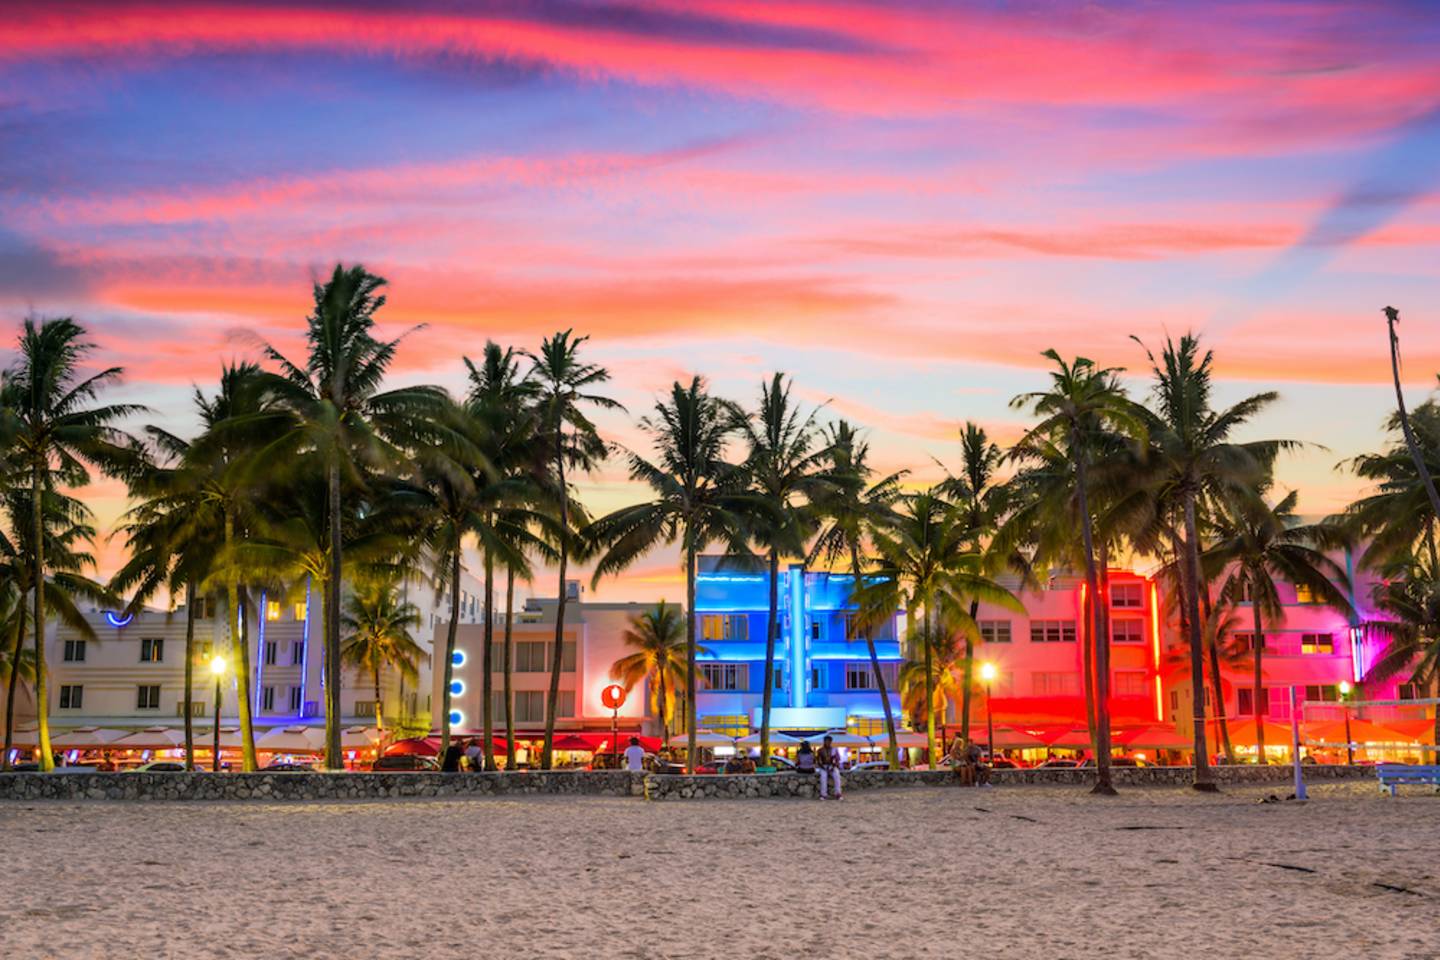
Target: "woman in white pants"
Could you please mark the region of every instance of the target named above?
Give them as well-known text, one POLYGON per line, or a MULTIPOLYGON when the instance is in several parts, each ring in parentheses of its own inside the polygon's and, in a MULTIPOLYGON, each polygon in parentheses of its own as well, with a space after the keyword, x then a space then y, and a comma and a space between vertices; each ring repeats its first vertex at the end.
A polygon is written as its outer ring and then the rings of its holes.
POLYGON ((822 748, 816 753, 816 764, 819 776, 820 799, 831 799, 828 787, 833 789, 833 798, 837 800, 842 798, 842 788, 840 772, 841 757, 838 749, 833 746, 833 738, 828 735, 824 737, 822 748))

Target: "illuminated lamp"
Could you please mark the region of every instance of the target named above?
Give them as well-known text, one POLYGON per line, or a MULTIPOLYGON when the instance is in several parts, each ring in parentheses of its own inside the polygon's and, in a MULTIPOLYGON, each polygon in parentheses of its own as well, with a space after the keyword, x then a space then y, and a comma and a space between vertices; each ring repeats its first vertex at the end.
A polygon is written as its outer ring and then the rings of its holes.
POLYGON ((452 696, 459 696, 463 694, 465 689, 465 685, 463 681, 458 679, 453 679, 450 685, 450 691, 452 696))
POLYGON ((449 718, 451 726, 462 726, 464 719, 464 715, 462 711, 458 710, 452 710, 449 715, 449 718))
POLYGON ((457 649, 452 652, 452 666, 463 666, 466 660, 465 650, 457 649))
POLYGON ((112 611, 105 611, 104 616, 107 622, 113 627, 118 629, 127 626, 134 618, 134 614, 119 615, 112 611))

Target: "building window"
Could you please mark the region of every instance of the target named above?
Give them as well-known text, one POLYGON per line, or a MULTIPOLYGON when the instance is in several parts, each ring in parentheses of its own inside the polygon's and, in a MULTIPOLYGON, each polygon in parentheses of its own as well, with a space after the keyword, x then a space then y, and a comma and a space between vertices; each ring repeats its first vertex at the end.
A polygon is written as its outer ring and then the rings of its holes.
POLYGON ((294 619, 298 622, 304 622, 307 618, 307 603, 303 601, 295 603, 293 607, 294 619))
POLYGON ((266 641, 264 649, 264 664, 268 666, 272 666, 276 664, 278 656, 278 643, 271 641, 266 641))
POLYGON ((1012 629, 1010 620, 980 620, 978 626, 982 642, 989 643, 1010 643, 1012 639, 1012 629))
POLYGON ((518 723, 543 723, 545 719, 545 706, 544 701, 545 693, 541 691, 518 691, 514 693, 515 701, 515 711, 514 720, 518 723))
POLYGON ((811 670, 809 690, 814 691, 825 689, 824 676, 823 668, 818 666, 812 666, 811 670))
POLYGON ((304 642, 300 640, 292 641, 290 660, 291 664, 298 666, 304 664, 305 652, 305 647, 304 642))
POLYGON ((701 618, 701 627, 702 639, 716 641, 725 640, 748 641, 748 616, 741 615, 704 614, 701 618))
POLYGON ((842 625, 845 639, 852 642, 863 639, 861 632, 861 627, 859 617, 853 613, 843 613, 841 616, 842 625))
POLYGON ((59 696, 59 708, 77 710, 82 708, 83 702, 83 685, 61 685, 59 696))
POLYGON ((812 641, 820 641, 824 639, 824 627, 822 618, 812 617, 810 621, 810 637, 812 641))
POLYGON ((1113 643, 1144 643, 1144 621, 1137 619, 1118 619, 1111 622, 1111 638, 1113 643))
POLYGON ((196 596, 195 601, 196 619, 209 619, 213 618, 215 610, 215 606, 212 598, 204 596, 196 596))
POLYGON ((1334 653, 1333 635, 1328 633, 1321 634, 1317 633, 1304 633, 1301 638, 1301 654, 1314 654, 1329 655, 1334 653))
POLYGON ((281 603, 276 600, 267 600, 266 604, 265 617, 266 621, 278 621, 281 617, 281 603))
POLYGON ((160 685, 139 685, 137 689, 137 700, 136 705, 138 710, 158 710, 160 703, 160 685))
POLYGON ((163 654, 164 642, 163 638, 142 638, 141 643, 140 661, 156 663, 163 662, 163 654))
POLYGON ((291 686, 289 689, 288 699, 290 712, 298 714, 302 708, 303 687, 299 686, 291 686))
POLYGON ((1179 698, 1178 691, 1172 689, 1169 696, 1170 706, 1171 710, 1178 710, 1179 704, 1179 698))
POLYGON ((1072 643, 1076 641, 1076 625, 1074 620, 1032 620, 1030 626, 1030 638, 1032 643, 1046 642, 1051 643, 1061 642, 1072 643))
POLYGON ((86 658, 86 642, 83 638, 64 641, 63 660, 67 662, 84 662, 86 658))
MULTIPOLYGON (((192 698, 190 708, 192 717, 205 717, 207 714, 205 709, 206 705, 204 701, 197 701, 192 698)), ((175 713, 177 717, 184 717, 185 713, 185 701, 182 699, 176 702, 175 713)))
POLYGON ((1418 683, 1410 682, 1397 685, 1397 699, 1406 700, 1412 700, 1421 699, 1424 695, 1418 683))
POLYGON ((699 726, 710 731, 728 736, 739 737, 748 735, 750 731, 748 718, 743 715, 711 715, 699 718, 699 726))
MULTIPOLYGON (((1254 709, 1255 703, 1254 692, 1253 688, 1243 687, 1237 690, 1238 714, 1244 716, 1252 716, 1256 713, 1254 709)), ((1269 689, 1261 688, 1260 713, 1263 716, 1269 715, 1271 699, 1269 689)))
POLYGON ((736 663, 702 663, 698 665, 704 688, 711 690, 748 690, 748 665, 736 663))
POLYGON ((1146 686, 1147 676, 1146 671, 1118 670, 1113 672, 1113 688, 1110 695, 1117 697, 1134 698, 1144 698, 1147 694, 1146 686))
POLYGON ((275 690, 274 686, 263 686, 261 692, 261 711, 270 712, 274 710, 275 690))
POLYGON ((558 698, 557 717, 572 718, 577 716, 575 705, 575 691, 562 690, 558 692, 558 698))
POLYGON ((1304 699, 1308 702, 1339 702, 1340 698, 1337 685, 1306 685, 1304 699))
POLYGON ((351 716, 360 717, 372 717, 375 715, 377 702, 372 700, 358 700, 354 702, 351 716))
POLYGON ((1141 583, 1123 583, 1112 585, 1111 592, 1111 608, 1138 609, 1143 608, 1143 588, 1141 583))
POLYGON ((575 672, 576 668, 576 656, 577 650, 575 641, 566 641, 562 643, 561 660, 561 668, 562 672, 575 672))
POLYGON ((1033 672, 1032 677, 1032 686, 1033 694, 1037 696, 1072 696, 1079 693, 1079 674, 1074 672, 1033 672))
MULTIPOLYGON (((877 690, 878 686, 870 662, 850 662, 845 665, 845 690, 877 690)), ((881 677, 885 680, 888 690, 894 690, 895 686, 897 665, 892 662, 880 663, 881 677)))
POLYGON ((1298 604, 1313 604, 1319 602, 1313 588, 1307 584, 1295 583, 1296 593, 1296 599, 1298 604))
MULTIPOLYGON (((1253 652, 1254 648, 1254 633, 1235 633, 1234 638, 1237 646, 1241 651, 1248 652, 1253 652)), ((1270 649, 1266 645, 1264 635, 1261 635, 1260 646, 1262 651, 1270 649)))

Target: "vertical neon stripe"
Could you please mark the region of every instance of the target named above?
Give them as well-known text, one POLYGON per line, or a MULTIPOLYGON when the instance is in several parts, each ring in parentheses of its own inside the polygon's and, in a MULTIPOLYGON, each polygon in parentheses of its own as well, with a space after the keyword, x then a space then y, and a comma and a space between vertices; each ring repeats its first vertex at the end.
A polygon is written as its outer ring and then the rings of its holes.
POLYGON ((303 717, 305 704, 308 692, 308 678, 309 648, 311 613, 311 581, 307 576, 306 587, 306 602, 305 617, 302 627, 302 655, 301 688, 302 693, 297 717, 303 717))
POLYGON ((1157 586, 1152 582, 1150 586, 1150 613, 1152 640, 1152 648, 1155 677, 1154 681, 1155 695, 1156 721, 1163 720, 1163 693, 1160 673, 1161 651, 1160 631, 1158 615, 1159 611, 1158 590, 1157 586))
POLYGON ((261 711, 260 691, 262 687, 265 662, 266 658, 266 623, 267 593, 262 590, 261 601, 259 606, 258 627, 258 639, 259 653, 254 688, 252 692, 252 711, 257 714, 261 711))
POLYGON ((791 695, 791 707, 798 708, 806 706, 810 675, 808 659, 808 634, 804 590, 804 568, 793 564, 785 573, 789 579, 790 621, 790 661, 792 674, 791 695))

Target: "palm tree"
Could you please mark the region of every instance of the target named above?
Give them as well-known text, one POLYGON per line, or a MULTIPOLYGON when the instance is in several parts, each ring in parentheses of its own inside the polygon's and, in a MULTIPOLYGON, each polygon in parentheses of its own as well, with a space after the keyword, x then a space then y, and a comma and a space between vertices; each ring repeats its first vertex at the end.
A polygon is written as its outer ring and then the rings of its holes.
POLYGON ((1053 348, 1044 353, 1056 366, 1049 391, 1020 395, 1011 402, 1013 407, 1028 408, 1042 420, 1017 443, 1016 452, 1021 457, 1049 446, 1063 452, 1073 470, 1075 507, 1080 519, 1088 607, 1091 615, 1086 629, 1094 649, 1095 704, 1096 714, 1094 751, 1097 767, 1096 793, 1109 796, 1115 793, 1110 774, 1110 727, 1108 711, 1109 641, 1097 566, 1090 484, 1091 459, 1105 432, 1136 438, 1144 436, 1144 428, 1138 408, 1126 397, 1115 368, 1101 368, 1082 356, 1067 364, 1053 348))
POLYGON ((778 581, 780 556, 801 554, 814 525, 813 503, 827 484, 821 469, 828 451, 818 448, 814 410, 806 416, 790 398, 790 386, 777 371, 768 382, 762 382, 759 410, 754 418, 744 417, 739 425, 749 448, 744 467, 751 494, 767 508, 757 516, 753 532, 757 543, 765 549, 769 576, 768 607, 760 739, 761 759, 770 757, 770 728, 774 686, 774 658, 779 629, 778 581))
MULTIPOLYGON (((627 693, 640 683, 648 683, 651 710, 661 719, 663 744, 669 742, 677 689, 684 681, 683 669, 686 663, 683 611, 661 600, 654 609, 636 615, 622 635, 623 642, 634 651, 620 658, 610 667, 610 677, 623 685, 627 693)), ((708 655, 709 650, 699 645, 697 652, 708 655)))
POLYGON ((328 281, 314 285, 314 310, 307 319, 308 355, 303 365, 294 364, 273 347, 264 343, 263 352, 280 370, 266 380, 276 399, 294 415, 294 426, 263 449, 257 458, 263 464, 298 463, 314 457, 325 481, 329 567, 324 582, 325 672, 330 681, 326 688, 326 767, 344 768, 340 740, 341 685, 340 676, 342 571, 344 549, 342 529, 348 504, 365 485, 369 473, 393 466, 404 459, 403 450, 414 436, 443 428, 447 399, 440 387, 416 386, 384 391, 380 390, 401 340, 378 340, 373 334, 376 314, 387 300, 380 291, 386 281, 357 265, 346 269, 338 263, 328 281))
MULTIPOLYGON (((1184 538, 1180 546, 1182 599, 1189 636, 1192 678, 1203 677, 1204 629, 1201 606, 1201 543, 1197 506, 1204 494, 1236 499, 1255 496, 1253 491, 1268 477, 1278 452, 1297 446, 1293 441, 1277 440, 1233 442, 1235 432, 1279 397, 1271 390, 1253 395, 1224 410, 1214 410, 1211 399, 1213 353, 1201 350, 1197 339, 1188 333, 1177 342, 1167 339, 1159 360, 1147 349, 1154 377, 1153 394, 1155 409, 1144 414, 1148 433, 1148 454, 1156 464, 1155 498, 1178 515, 1184 538)), ((1215 792, 1205 745, 1205 706, 1203 682, 1191 682, 1195 760, 1194 789, 1215 792)))
POLYGON ((1440 497, 1419 445, 1412 430, 1406 408, 1400 377, 1399 345, 1396 327, 1399 321, 1398 309, 1386 306, 1383 310, 1387 320, 1393 378, 1396 396, 1398 421, 1402 429, 1407 448, 1422 481, 1433 515, 1440 516, 1440 497))
MULTIPOLYGON (((1401 675, 1408 675, 1410 682, 1419 687, 1430 687, 1436 697, 1440 697, 1440 571, 1424 562, 1414 562, 1403 576, 1380 583, 1374 589, 1372 599, 1377 617, 1363 624, 1364 628, 1383 637, 1388 641, 1383 655, 1371 668, 1365 679, 1370 682, 1383 682, 1401 675)), ((1440 745, 1440 709, 1435 709, 1434 741, 1440 745)))
POLYGON ((1283 623, 1286 614, 1276 585, 1276 577, 1309 589, 1316 599, 1351 619, 1355 613, 1346 593, 1336 586, 1336 582, 1349 582, 1346 572, 1316 545, 1334 541, 1339 534, 1327 525, 1302 525, 1294 512, 1299 495, 1292 490, 1274 506, 1246 501, 1227 503, 1214 532, 1215 541, 1202 557, 1202 569, 1223 576, 1219 595, 1220 603, 1234 608, 1249 600, 1253 626, 1253 694, 1259 759, 1264 760, 1264 729, 1259 721, 1264 701, 1262 679, 1265 622, 1283 623))
MULTIPOLYGON (((1428 566, 1440 570, 1440 553, 1436 540, 1436 516, 1429 500, 1424 475, 1440 470, 1440 405, 1429 399, 1408 414, 1409 436, 1389 445, 1377 453, 1359 455, 1343 465, 1374 486, 1372 490, 1348 505, 1338 522, 1345 526, 1356 540, 1366 543, 1361 562, 1369 569, 1380 569, 1396 563, 1403 565, 1423 551, 1428 566), (1419 451, 1424 472, 1419 469, 1410 449, 1419 451)), ((1386 419, 1388 432, 1404 431, 1397 412, 1386 419)))
POLYGON ((929 654, 921 659, 907 659, 899 671, 898 682, 903 709, 909 717, 924 717, 928 727, 936 716, 945 716, 951 705, 963 696, 965 653, 958 634, 945 629, 931 631, 922 627, 914 638, 920 648, 929 654))
POLYGON ((552 767, 554 731, 562 669, 567 597, 566 577, 573 545, 572 502, 566 470, 592 470, 608 453, 607 446, 582 408, 624 409, 617 401, 589 391, 609 380, 609 372, 599 365, 582 362, 577 351, 589 337, 572 338, 572 330, 565 330, 543 340, 539 355, 530 355, 533 365, 531 376, 539 386, 535 399, 540 433, 549 452, 550 482, 557 505, 558 522, 556 529, 558 595, 550 681, 546 704, 546 725, 541 764, 542 770, 552 767))
POLYGON ((413 680, 418 677, 418 664, 427 655, 410 633, 421 625, 421 616, 417 607, 401 598, 393 581, 376 581, 361 584, 347 597, 342 621, 346 634, 340 661, 370 675, 373 682, 376 728, 383 735, 384 726, 381 676, 386 667, 394 667, 404 676, 413 680))
MULTIPOLYGON (((961 511, 933 488, 901 497, 886 526, 874 528, 871 535, 881 564, 877 582, 862 589, 863 618, 875 622, 904 607, 912 626, 919 615, 919 629, 908 630, 912 643, 920 643, 922 676, 927 686, 924 703, 935 704, 934 682, 937 649, 956 633, 978 636, 978 626, 970 611, 971 600, 992 603, 1022 614, 1025 610, 1019 599, 985 574, 982 556, 970 549, 970 535, 961 511)), ((936 714, 927 710, 927 742, 931 767, 937 763, 942 751, 936 735, 936 714)))
MULTIPOLYGON (((44 498, 54 487, 82 487, 90 481, 89 464, 105 474, 122 478, 138 461, 135 441, 116 426, 120 420, 145 408, 129 404, 93 405, 102 391, 120 380, 122 369, 113 366, 85 376, 81 369, 94 347, 83 328, 70 318, 43 319, 25 318, 16 356, 0 399, 13 421, 12 464, 28 477, 30 497, 31 584, 46 582, 44 498)), ((42 771, 54 769, 50 744, 44 651, 46 589, 32 589, 32 623, 34 627, 38 750, 42 771)))
POLYGON ((697 555, 709 544, 722 541, 734 555, 746 552, 747 531, 741 509, 758 510, 763 506, 744 494, 742 471, 725 460, 727 443, 742 415, 734 404, 710 394, 698 375, 686 386, 674 382, 668 402, 656 402, 653 416, 642 419, 639 426, 651 437, 656 455, 654 462, 630 452, 630 477, 650 487, 653 500, 620 509, 590 524, 586 538, 601 551, 592 582, 624 569, 658 544, 680 541, 686 578, 686 664, 685 709, 688 738, 687 766, 693 773, 696 760, 696 633, 695 592, 697 555))
POLYGON ((818 563, 826 568, 848 567, 852 585, 848 603, 857 609, 855 624, 865 642, 885 718, 888 741, 888 757, 893 765, 898 763, 898 743, 893 709, 880 665, 874 637, 875 622, 863 612, 864 575, 867 564, 865 554, 876 530, 883 528, 892 521, 892 506, 900 495, 900 482, 904 473, 894 473, 872 481, 874 471, 868 462, 869 447, 848 422, 841 419, 826 432, 823 442, 828 461, 824 485, 817 488, 815 506, 825 523, 806 560, 812 566, 818 563))

